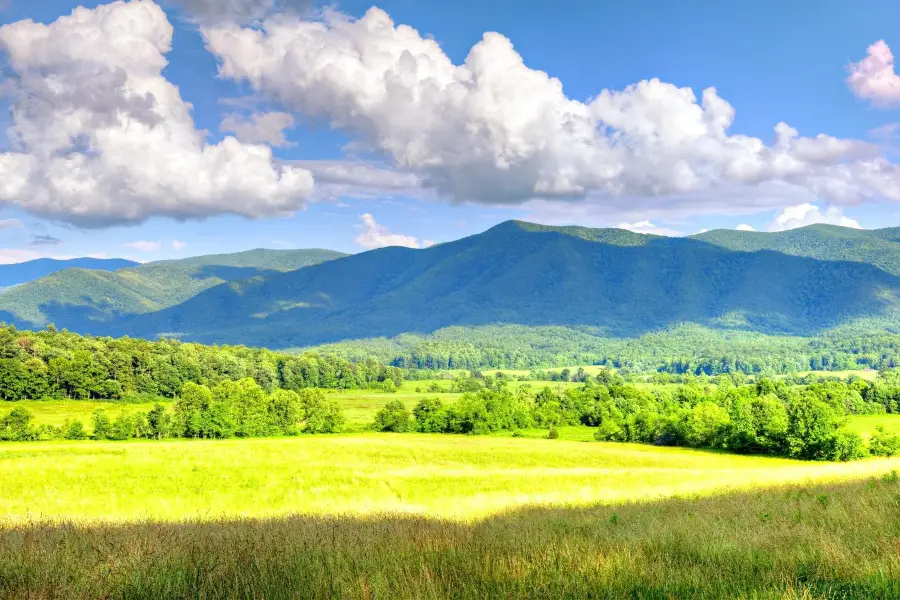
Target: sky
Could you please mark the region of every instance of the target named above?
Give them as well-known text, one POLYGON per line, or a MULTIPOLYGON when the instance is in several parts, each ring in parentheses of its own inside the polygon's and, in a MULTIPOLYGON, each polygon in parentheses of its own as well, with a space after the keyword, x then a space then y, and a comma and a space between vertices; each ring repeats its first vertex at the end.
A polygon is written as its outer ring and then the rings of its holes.
POLYGON ((146 0, 77 3, 67 0, 7 0, 0 11, 0 264, 42 257, 118 256, 144 261, 258 248, 327 248, 353 253, 388 245, 421 247, 477 233, 509 218, 684 236, 715 228, 777 231, 820 222, 867 229, 900 225, 900 80, 892 50, 900 52, 900 4, 888 0, 725 3, 711 0, 606 2, 478 0, 314 3, 306 0, 146 0))

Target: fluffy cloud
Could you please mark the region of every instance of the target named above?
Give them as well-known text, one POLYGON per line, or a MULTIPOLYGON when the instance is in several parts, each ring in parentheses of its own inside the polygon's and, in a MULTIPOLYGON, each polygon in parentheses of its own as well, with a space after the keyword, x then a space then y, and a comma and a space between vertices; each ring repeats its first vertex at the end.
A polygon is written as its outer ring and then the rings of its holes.
POLYGON ((435 242, 428 240, 420 241, 418 238, 402 234, 393 233, 386 227, 377 223, 374 217, 371 214, 367 213, 360 216, 363 231, 355 238, 355 242, 361 247, 367 249, 373 249, 391 246, 400 246, 412 248, 423 248, 431 246, 435 242))
POLYGON ((893 54, 890 47, 881 39, 867 48, 867 57, 856 63, 851 63, 847 84, 856 96, 870 101, 874 104, 880 106, 886 106, 900 103, 900 76, 895 71, 893 54))
POLYGON ((308 9, 310 2, 306 0, 169 0, 169 4, 177 6, 193 19, 201 23, 247 23, 255 21, 276 12, 289 12, 302 13, 308 9))
POLYGON ((762 203, 760 189, 779 186, 794 196, 851 204, 879 196, 900 201, 900 171, 871 144, 827 136, 805 137, 783 122, 775 127, 773 143, 729 132, 735 109, 709 87, 697 98, 693 91, 656 80, 641 81, 620 91, 604 90, 585 103, 565 96, 561 81, 526 66, 507 38, 487 32, 461 65, 454 65, 435 41, 406 26, 396 26, 386 13, 374 7, 357 21, 331 11, 322 20, 268 19, 256 28, 221 26, 203 28, 207 46, 219 59, 221 76, 249 83, 254 92, 293 111, 327 121, 355 138, 359 146, 390 158, 396 168, 416 174, 425 185, 454 200, 513 205, 536 199, 555 201, 586 197, 605 201, 627 197, 627 209, 635 214, 680 205, 687 199, 709 210, 722 207, 721 195, 742 189, 743 212, 762 203))
POLYGON ((238 115, 229 115, 221 122, 220 131, 234 133, 240 141, 253 144, 262 143, 277 147, 285 147, 293 145, 285 139, 284 130, 294 127, 294 118, 289 114, 281 112, 269 112, 265 113, 253 113, 248 120, 238 115))
POLYGON ((11 151, 0 154, 0 203, 16 203, 33 213, 89 227, 138 222, 158 214, 185 220, 226 213, 255 217, 286 214, 300 208, 313 189, 312 174, 301 168, 275 164, 269 146, 243 144, 231 136, 216 144, 205 143, 205 133, 195 130, 190 106, 180 96, 179 90, 162 76, 174 32, 163 11, 150 0, 111 3, 92 9, 78 8, 48 26, 25 20, 0 27, 0 46, 7 56, 9 78, 5 84, 12 103, 11 151))
POLYGON ((674 237, 684 235, 680 232, 672 229, 657 226, 648 220, 632 223, 621 223, 615 226, 618 228, 629 230, 637 233, 650 234, 674 237))
POLYGON ((174 250, 180 250, 184 249, 187 245, 187 243, 179 240, 172 240, 171 245, 174 250))
POLYGON ((141 252, 154 252, 160 249, 161 243, 157 241, 137 240, 139 241, 129 242, 122 245, 137 250, 141 252))
POLYGON ((768 231, 783 231, 814 224, 828 224, 861 229, 860 224, 855 220, 844 215, 841 209, 836 207, 829 207, 824 210, 810 203, 806 203, 785 208, 778 213, 768 227, 768 231))
POLYGON ((21 228, 23 225, 21 221, 17 219, 5 219, 0 221, 0 229, 8 229, 21 228))
POLYGON ((753 232, 754 232, 757 230, 752 226, 748 224, 738 224, 735 229, 738 231, 753 232))

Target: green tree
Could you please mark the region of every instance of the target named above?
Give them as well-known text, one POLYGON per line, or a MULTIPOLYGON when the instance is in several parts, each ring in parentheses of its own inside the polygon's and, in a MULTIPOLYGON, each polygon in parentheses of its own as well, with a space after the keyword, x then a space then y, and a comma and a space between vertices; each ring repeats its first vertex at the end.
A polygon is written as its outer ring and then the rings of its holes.
POLYGON ((394 400, 389 402, 375 414, 374 428, 378 431, 391 432, 405 432, 410 430, 412 426, 411 414, 402 401, 398 400, 394 400))

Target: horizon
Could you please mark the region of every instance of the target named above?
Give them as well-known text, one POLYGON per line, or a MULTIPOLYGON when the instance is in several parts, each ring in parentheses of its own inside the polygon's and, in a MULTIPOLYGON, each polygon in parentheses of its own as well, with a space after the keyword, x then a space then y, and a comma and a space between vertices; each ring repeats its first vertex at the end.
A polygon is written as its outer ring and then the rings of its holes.
MULTIPOLYGON (((542 223, 517 219, 510 219, 491 226, 486 229, 443 242, 439 242, 418 248, 407 248, 413 250, 426 250, 436 245, 448 243, 483 234, 493 229, 509 223, 521 223, 557 229, 562 229, 575 227, 592 230, 627 231, 641 236, 683 239, 694 239, 705 234, 723 231, 736 234, 780 234, 792 231, 824 227, 854 231, 878 231, 897 227, 858 228, 826 223, 815 223, 781 231, 751 231, 736 229, 718 229, 706 230, 687 235, 669 235, 658 233, 647 233, 619 227, 591 227, 575 224, 567 224, 547 225, 542 223)), ((315 251, 337 252, 346 256, 392 247, 405 247, 401 245, 389 245, 378 248, 360 250, 356 252, 345 252, 328 248, 311 247, 307 248, 285 248, 257 247, 207 254, 188 254, 174 258, 164 258, 140 261, 140 257, 127 259, 123 256, 90 255, 65 257, 43 257, 15 262, 0 263, 0 267, 44 261, 67 262, 88 259, 103 261, 114 261, 119 260, 130 261, 137 264, 125 268, 135 268, 146 264, 185 260, 202 257, 222 256, 242 254, 257 251, 266 251, 288 253, 292 252, 315 251)))

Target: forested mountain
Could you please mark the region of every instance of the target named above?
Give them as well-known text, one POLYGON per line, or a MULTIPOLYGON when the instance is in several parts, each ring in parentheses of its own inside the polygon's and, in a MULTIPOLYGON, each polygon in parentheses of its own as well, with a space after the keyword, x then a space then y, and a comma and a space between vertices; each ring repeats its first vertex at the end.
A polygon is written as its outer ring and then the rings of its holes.
POLYGON ((620 230, 540 226, 511 220, 475 236, 421 250, 394 247, 376 250, 299 270, 216 286, 179 305, 111 323, 100 332, 153 337, 164 333, 202 342, 236 342, 274 347, 303 346, 347 339, 390 337, 405 333, 425 334, 450 326, 485 326, 503 324, 589 329, 595 337, 634 337, 687 322, 714 329, 784 335, 809 336, 864 319, 880 328, 897 323, 900 303, 900 263, 865 252, 875 244, 895 244, 890 233, 811 227, 792 234, 804 243, 779 242, 781 234, 760 234, 782 252, 758 246, 736 250, 724 247, 729 237, 720 234, 717 243, 700 239, 648 236, 620 230))
POLYGON ((714 230, 695 235, 693 239, 709 242, 733 250, 751 252, 769 250, 791 255, 831 261, 850 261, 870 264, 894 275, 900 275, 900 228, 889 228, 877 230, 863 230, 824 224, 817 224, 782 232, 770 233, 729 230, 714 230))
POLYGON ((86 258, 77 258, 65 260, 43 258, 14 264, 0 265, 0 289, 29 282, 62 270, 72 268, 78 268, 108 271, 113 271, 124 268, 138 265, 139 263, 124 259, 116 258, 108 259, 86 258))
POLYGON ((75 331, 92 332, 103 323, 129 315, 155 311, 178 304, 204 290, 225 282, 267 275, 271 275, 341 257, 342 253, 326 250, 262 250, 258 249, 233 254, 211 255, 149 263, 112 272, 89 269, 67 269, 9 290, 0 296, 0 320, 26 327, 39 327, 49 323, 75 331))

